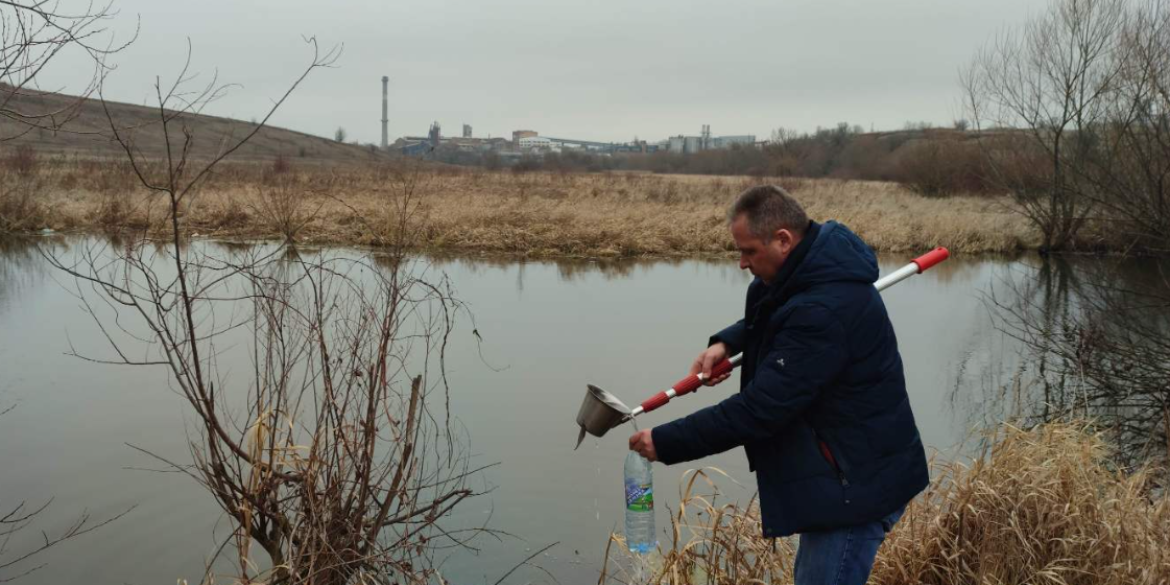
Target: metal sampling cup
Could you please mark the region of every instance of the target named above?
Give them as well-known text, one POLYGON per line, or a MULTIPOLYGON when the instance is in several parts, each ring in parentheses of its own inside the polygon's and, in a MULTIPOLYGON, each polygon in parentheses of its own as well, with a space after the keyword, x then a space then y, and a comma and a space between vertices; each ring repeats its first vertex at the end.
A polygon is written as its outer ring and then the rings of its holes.
POLYGON ((591 384, 587 384, 587 392, 577 415, 576 421, 580 428, 577 444, 574 450, 578 448, 587 433, 600 438, 609 430, 625 422, 631 418, 631 410, 614 396, 591 384))

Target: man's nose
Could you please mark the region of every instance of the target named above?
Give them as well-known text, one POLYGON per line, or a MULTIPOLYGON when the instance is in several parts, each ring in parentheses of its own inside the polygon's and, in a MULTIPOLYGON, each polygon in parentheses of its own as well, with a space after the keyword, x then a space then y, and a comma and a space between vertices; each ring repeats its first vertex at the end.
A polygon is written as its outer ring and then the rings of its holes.
POLYGON ((741 270, 745 270, 749 268, 750 264, 748 263, 747 259, 741 256, 739 260, 739 266, 741 270))

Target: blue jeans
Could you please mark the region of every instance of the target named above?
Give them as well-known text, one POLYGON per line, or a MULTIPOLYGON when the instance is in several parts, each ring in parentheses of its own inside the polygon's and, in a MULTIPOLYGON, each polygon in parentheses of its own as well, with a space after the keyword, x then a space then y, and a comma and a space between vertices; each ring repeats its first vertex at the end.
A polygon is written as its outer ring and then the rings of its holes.
POLYGON ((801 533, 795 564, 795 585, 864 585, 871 571, 878 549, 885 537, 906 510, 904 506, 879 521, 830 531, 801 533))

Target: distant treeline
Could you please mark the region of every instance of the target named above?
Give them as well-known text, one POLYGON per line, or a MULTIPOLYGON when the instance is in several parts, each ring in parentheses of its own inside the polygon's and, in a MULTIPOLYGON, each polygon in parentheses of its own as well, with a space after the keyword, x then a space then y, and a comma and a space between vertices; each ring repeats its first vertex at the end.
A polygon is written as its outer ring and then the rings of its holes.
POLYGON ((771 142, 761 147, 735 145, 730 148, 688 154, 664 152, 605 155, 574 151, 529 156, 507 163, 494 153, 479 154, 441 150, 434 153, 436 160, 457 164, 481 165, 492 169, 510 167, 513 172, 545 171, 560 172, 598 172, 620 170, 639 170, 660 173, 830 178, 900 182, 926 196, 943 196, 952 194, 997 192, 982 171, 980 143, 958 123, 954 129, 916 127, 900 131, 877 133, 862 132, 861 128, 843 123, 834 128, 822 129, 812 133, 798 133, 781 130, 774 132, 771 142))

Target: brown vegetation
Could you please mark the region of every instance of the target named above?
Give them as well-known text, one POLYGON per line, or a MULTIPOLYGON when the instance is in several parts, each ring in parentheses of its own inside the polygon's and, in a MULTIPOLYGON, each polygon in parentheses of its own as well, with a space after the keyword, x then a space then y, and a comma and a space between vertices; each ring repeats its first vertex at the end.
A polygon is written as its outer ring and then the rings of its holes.
MULTIPOLYGON (((935 479, 925 493, 913 501, 880 550, 869 582, 884 585, 929 583, 935 585, 1050 583, 1054 585, 1149 585, 1170 582, 1170 499, 1151 489, 1152 470, 1126 474, 1111 465, 1110 448, 1085 424, 1051 424, 1026 431, 1005 425, 988 450, 971 464, 935 464, 935 479)), ((662 559, 650 573, 632 578, 618 563, 607 558, 606 572, 628 582, 677 584, 766 582, 779 584, 792 583, 793 546, 786 540, 762 539, 756 504, 715 506, 695 489, 701 471, 684 480, 683 503, 672 519, 672 540, 661 544, 662 559)))
MULTIPOLYGON (((326 168, 278 158, 277 163, 223 165, 203 182, 199 195, 183 204, 184 228, 192 235, 229 238, 293 238, 304 242, 383 245, 396 237, 398 202, 407 191, 415 198, 409 223, 419 228, 408 244, 416 249, 551 256, 727 255, 731 250, 725 222, 726 208, 743 188, 776 178, 669 176, 634 173, 581 174, 491 172, 424 165, 408 162, 326 168)), ((918 251, 942 244, 957 252, 1005 252, 1033 247, 1038 240, 1025 221, 1005 207, 1007 200, 984 197, 924 198, 896 184, 829 180, 781 180, 818 220, 841 220, 880 251, 918 251)), ((45 159, 36 165, 39 188, 35 215, 17 225, 26 229, 52 228, 59 231, 148 230, 160 233, 169 228, 166 203, 139 186, 128 164, 74 159, 45 159)))

